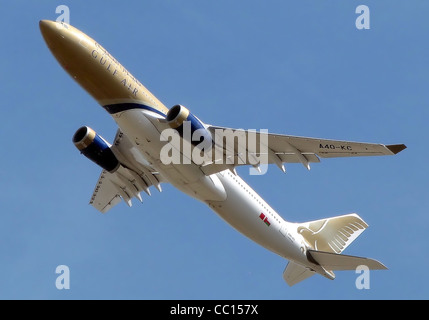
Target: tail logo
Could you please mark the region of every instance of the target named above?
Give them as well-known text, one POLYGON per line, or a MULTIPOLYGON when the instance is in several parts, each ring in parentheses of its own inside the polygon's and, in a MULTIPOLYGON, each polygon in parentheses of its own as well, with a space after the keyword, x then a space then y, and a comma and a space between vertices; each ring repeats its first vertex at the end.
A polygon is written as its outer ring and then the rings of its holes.
POLYGON ((365 230, 368 226, 357 214, 350 214, 348 215, 313 221, 299 225, 297 229, 297 232, 302 235, 310 248, 321 251, 337 253, 338 254, 342 252, 357 236, 365 230))

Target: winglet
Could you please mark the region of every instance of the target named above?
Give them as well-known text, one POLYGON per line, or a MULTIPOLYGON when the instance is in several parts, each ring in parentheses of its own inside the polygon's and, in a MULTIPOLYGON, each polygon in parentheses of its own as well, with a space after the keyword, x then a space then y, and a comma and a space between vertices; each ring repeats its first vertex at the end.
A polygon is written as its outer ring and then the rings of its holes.
POLYGON ((389 145, 385 146, 394 154, 397 154, 407 148, 404 144, 398 144, 396 145, 389 145))

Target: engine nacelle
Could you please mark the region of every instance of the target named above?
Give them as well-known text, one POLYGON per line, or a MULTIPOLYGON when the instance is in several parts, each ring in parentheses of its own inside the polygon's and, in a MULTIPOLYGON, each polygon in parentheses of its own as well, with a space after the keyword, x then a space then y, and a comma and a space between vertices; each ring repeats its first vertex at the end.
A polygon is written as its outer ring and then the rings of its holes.
POLYGON ((211 143, 212 139, 210 132, 206 128, 202 122, 195 116, 185 107, 181 105, 174 105, 168 112, 166 116, 166 120, 169 126, 173 129, 177 130, 181 137, 187 140, 195 145, 204 140, 211 143), (197 139, 194 134, 198 129, 197 139))
POLYGON ((73 137, 73 142, 75 145, 81 152, 84 155, 89 159, 104 169, 112 173, 118 169, 120 163, 112 151, 109 144, 91 128, 86 126, 83 126, 77 130, 73 137))

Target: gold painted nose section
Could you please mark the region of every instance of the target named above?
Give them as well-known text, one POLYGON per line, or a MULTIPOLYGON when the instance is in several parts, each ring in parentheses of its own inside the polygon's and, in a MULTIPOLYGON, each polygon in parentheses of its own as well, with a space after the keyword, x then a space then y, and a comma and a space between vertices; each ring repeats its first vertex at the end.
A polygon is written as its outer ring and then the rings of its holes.
POLYGON ((44 39, 47 43, 51 43, 53 39, 57 38, 59 36, 59 32, 62 25, 58 23, 53 21, 47 20, 41 20, 39 23, 39 27, 44 39))
POLYGON ((46 43, 51 50, 71 49, 76 43, 76 39, 79 40, 78 36, 82 33, 76 29, 66 23, 47 20, 41 20, 39 23, 39 27, 42 35, 46 43))
POLYGON ((56 25, 57 22, 56 22, 49 20, 40 20, 39 22, 39 26, 42 33, 42 34, 46 33, 46 31, 55 28, 53 27, 57 28, 56 25))

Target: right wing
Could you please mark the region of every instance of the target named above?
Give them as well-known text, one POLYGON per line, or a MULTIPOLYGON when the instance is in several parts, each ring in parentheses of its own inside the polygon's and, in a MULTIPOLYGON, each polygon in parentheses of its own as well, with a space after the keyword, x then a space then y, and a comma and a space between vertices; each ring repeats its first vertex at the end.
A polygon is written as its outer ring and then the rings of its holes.
POLYGON ((150 196, 149 186, 154 186, 161 192, 160 182, 167 182, 160 174, 153 169, 141 155, 139 151, 135 148, 126 136, 118 129, 114 143, 111 149, 120 162, 119 168, 115 172, 111 173, 105 170, 102 171, 91 198, 90 203, 93 206, 100 212, 105 213, 118 203, 123 199, 130 207, 132 204, 131 199, 134 197, 142 202, 141 191, 145 191, 150 196))
POLYGON ((320 162, 319 158, 348 157, 371 156, 393 155, 398 153, 406 148, 404 144, 392 145, 387 145, 371 143, 366 143, 295 136, 258 132, 251 130, 234 129, 214 126, 209 126, 208 129, 211 133, 215 144, 215 148, 222 149, 220 158, 215 158, 210 162, 204 164, 201 168, 205 174, 209 175, 227 169, 231 169, 238 165, 255 165, 256 160, 261 160, 260 164, 275 164, 285 172, 284 163, 301 163, 308 169, 310 169, 310 163, 320 162), (248 143, 253 140, 256 143, 248 143))

